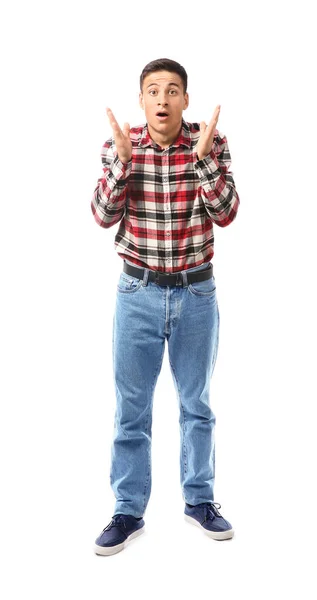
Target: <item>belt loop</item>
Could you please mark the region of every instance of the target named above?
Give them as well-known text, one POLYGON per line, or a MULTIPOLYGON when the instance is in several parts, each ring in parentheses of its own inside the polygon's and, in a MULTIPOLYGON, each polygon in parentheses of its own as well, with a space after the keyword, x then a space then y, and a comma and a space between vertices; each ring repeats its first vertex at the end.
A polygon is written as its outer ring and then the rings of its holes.
POLYGON ((147 268, 145 268, 144 271, 143 281, 142 285, 145 286, 147 286, 148 282, 149 273, 149 269, 147 268))
POLYGON ((187 287, 188 285, 187 275, 186 271, 181 271, 182 276, 183 280, 183 287, 187 287))
POLYGON ((183 287, 183 279, 182 274, 181 272, 177 272, 176 275, 176 286, 179 287, 183 287))

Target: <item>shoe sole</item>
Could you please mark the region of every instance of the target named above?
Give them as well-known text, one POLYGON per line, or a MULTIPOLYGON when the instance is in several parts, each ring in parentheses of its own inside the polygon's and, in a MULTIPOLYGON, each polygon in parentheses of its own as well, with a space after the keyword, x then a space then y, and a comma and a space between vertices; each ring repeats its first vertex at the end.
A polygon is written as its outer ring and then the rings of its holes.
POLYGON ((126 543, 142 534, 144 531, 144 524, 143 527, 137 530, 128 536, 126 540, 123 542, 114 546, 105 547, 95 544, 94 548, 94 552, 99 555, 107 556, 110 555, 117 553, 124 549, 126 543))
POLYGON ((234 534, 234 530, 233 529, 222 531, 216 532, 205 529, 197 520, 190 516, 186 514, 184 514, 185 520, 186 521, 191 524, 198 526, 204 533, 213 539, 218 540, 224 540, 232 538, 234 534))

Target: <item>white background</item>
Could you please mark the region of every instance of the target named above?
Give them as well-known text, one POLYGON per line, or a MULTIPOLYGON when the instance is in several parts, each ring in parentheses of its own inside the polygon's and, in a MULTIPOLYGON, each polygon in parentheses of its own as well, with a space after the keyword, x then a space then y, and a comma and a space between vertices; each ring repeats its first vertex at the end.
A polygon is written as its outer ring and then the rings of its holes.
POLYGON ((1 95, 1 460, 1 562, 3 598, 70 599, 160 597, 170 591, 188 599, 198 597, 260 599, 288 597, 316 598, 312 571, 316 530, 315 458, 316 240, 316 113, 313 2, 211 2, 201 3, 167 2, 34 2, 8 2, 1 15, 2 90, 1 95), (100 150, 111 133, 105 110, 110 105, 120 123, 143 124, 145 115, 138 106, 139 76, 146 63, 162 56, 179 61, 188 72, 190 105, 183 117, 189 121, 209 120, 218 102, 222 106, 217 128, 226 134, 232 159, 232 170, 241 204, 237 220, 226 229, 215 228, 215 271, 221 322, 219 354, 211 387, 212 406, 217 418, 215 500, 221 503, 223 515, 233 523, 236 534, 231 542, 215 542, 184 521, 179 474, 179 433, 177 401, 166 355, 153 400, 152 493, 145 517, 146 533, 113 557, 97 557, 93 552, 93 541, 111 519, 114 502, 109 480, 110 452, 115 404, 111 357, 111 331, 117 279, 123 265, 113 244, 118 225, 105 231, 95 223, 89 205, 101 168, 100 150))

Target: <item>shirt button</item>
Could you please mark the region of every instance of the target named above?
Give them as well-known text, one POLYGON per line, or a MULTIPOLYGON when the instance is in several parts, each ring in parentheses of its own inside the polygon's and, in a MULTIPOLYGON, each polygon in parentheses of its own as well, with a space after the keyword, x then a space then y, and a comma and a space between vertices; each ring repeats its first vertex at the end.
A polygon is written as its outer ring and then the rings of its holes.
POLYGON ((168 178, 167 177, 163 177, 163 182, 167 182, 168 180, 168 178))
POLYGON ((169 236, 172 234, 168 231, 167 233, 166 231, 166 235, 169 236))

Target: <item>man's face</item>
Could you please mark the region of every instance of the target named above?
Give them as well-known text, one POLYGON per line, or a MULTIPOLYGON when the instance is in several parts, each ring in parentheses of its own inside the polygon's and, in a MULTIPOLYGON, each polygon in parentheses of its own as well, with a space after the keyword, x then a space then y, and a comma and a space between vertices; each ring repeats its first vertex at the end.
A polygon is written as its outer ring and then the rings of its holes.
POLYGON ((188 94, 184 92, 182 78, 176 73, 172 73, 167 71, 161 70, 149 74, 144 78, 142 91, 139 96, 140 106, 144 109, 147 121, 150 127, 150 134, 152 129, 157 133, 163 135, 171 133, 177 133, 181 126, 182 112, 187 108, 189 101, 188 94))

